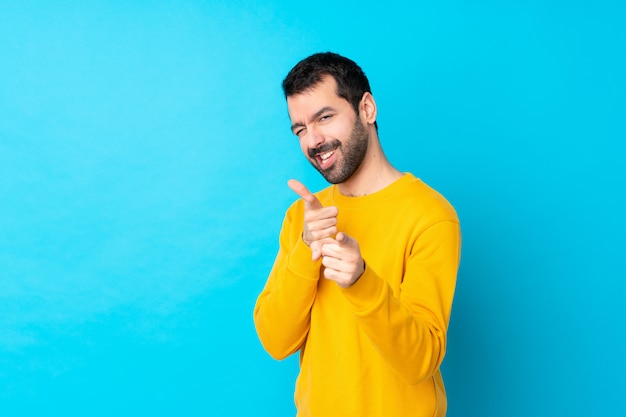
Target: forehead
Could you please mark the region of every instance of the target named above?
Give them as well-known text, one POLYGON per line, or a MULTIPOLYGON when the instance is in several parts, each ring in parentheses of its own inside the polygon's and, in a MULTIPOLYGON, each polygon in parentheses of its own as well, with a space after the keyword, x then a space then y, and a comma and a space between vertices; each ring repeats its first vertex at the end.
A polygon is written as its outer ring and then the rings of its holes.
POLYGON ((300 121, 304 121, 309 117, 320 109, 326 107, 338 108, 349 104, 345 99, 337 95, 337 85, 335 79, 331 76, 325 76, 322 80, 311 88, 300 93, 287 97, 287 103, 289 115, 293 122, 300 121))

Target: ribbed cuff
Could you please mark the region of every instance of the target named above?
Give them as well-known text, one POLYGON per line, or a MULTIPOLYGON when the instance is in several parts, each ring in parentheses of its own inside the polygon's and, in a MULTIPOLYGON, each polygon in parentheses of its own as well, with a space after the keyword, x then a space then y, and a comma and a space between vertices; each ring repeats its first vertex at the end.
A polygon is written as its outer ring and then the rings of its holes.
POLYGON ((289 255, 287 268, 296 275, 305 278, 317 280, 319 279, 320 275, 321 260, 316 261, 312 261, 312 254, 310 248, 303 242, 302 238, 300 238, 289 255))

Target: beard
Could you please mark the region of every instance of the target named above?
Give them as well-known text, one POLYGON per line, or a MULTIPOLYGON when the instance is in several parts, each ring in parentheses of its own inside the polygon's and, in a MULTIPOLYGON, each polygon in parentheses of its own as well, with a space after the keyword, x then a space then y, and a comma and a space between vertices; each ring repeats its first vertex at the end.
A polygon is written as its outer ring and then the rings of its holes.
POLYGON ((335 139, 325 143, 319 147, 315 148, 309 149, 308 154, 312 165, 330 184, 339 184, 348 180, 358 169, 361 165, 367 151, 369 140, 369 132, 357 116, 348 141, 344 144, 335 139), (322 169, 318 164, 315 155, 332 150, 341 150, 342 160, 338 158, 332 166, 326 169, 322 169))

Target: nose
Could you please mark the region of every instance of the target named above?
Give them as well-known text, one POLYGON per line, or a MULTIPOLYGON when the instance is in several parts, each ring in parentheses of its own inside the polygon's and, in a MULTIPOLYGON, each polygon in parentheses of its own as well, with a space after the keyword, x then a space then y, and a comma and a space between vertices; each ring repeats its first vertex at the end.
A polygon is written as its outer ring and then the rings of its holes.
POLYGON ((325 142, 325 137, 323 133, 319 127, 314 124, 309 127, 308 126, 307 143, 309 148, 316 148, 325 142))

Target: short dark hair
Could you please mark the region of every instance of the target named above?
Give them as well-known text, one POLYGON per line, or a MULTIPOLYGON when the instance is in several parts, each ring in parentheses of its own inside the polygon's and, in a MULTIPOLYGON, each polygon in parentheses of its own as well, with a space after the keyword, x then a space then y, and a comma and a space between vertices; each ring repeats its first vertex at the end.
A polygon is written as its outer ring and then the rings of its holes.
POLYGON ((371 93, 369 82, 364 72, 354 61, 333 52, 315 53, 302 60, 294 66, 283 81, 282 86, 285 98, 307 91, 322 81, 325 76, 331 76, 335 79, 337 86, 337 95, 347 100, 353 107, 357 115, 359 114, 359 104, 365 92, 371 93))

